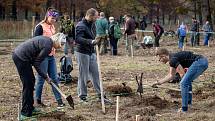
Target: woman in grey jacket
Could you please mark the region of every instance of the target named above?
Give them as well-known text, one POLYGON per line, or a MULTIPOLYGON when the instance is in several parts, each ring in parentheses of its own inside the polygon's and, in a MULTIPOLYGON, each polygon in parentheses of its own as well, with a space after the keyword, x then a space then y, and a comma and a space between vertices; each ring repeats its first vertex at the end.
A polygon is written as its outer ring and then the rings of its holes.
POLYGON ((63 41, 64 43, 66 38, 65 35, 61 33, 57 33, 50 38, 43 36, 38 36, 30 39, 21 44, 17 47, 15 49, 12 55, 12 58, 15 64, 21 80, 23 85, 22 98, 22 104, 21 115, 19 120, 24 120, 24 119, 32 116, 32 112, 33 114, 39 111, 35 109, 33 105, 33 94, 35 82, 35 78, 32 67, 33 66, 42 78, 43 77, 46 81, 50 82, 50 79, 47 74, 41 69, 40 65, 42 61, 46 58, 51 51, 53 46, 56 49, 61 48, 61 45, 63 41))

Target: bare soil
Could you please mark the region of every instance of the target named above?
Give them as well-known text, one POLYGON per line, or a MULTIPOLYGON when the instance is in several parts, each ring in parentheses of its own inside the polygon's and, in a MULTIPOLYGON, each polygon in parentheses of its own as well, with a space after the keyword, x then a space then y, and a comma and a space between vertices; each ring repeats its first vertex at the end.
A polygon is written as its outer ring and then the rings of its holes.
MULTIPOLYGON (((214 77, 215 73, 215 45, 213 42, 210 47, 199 46, 197 47, 190 47, 188 43, 185 49, 198 54, 201 54, 207 57, 209 62, 209 68, 198 78, 193 83, 193 103, 192 107, 187 114, 178 114, 177 111, 181 106, 181 99, 180 92, 176 92, 166 89, 143 87, 142 99, 138 93, 136 93, 137 87, 135 76, 139 76, 143 72, 143 84, 149 85, 162 78, 168 73, 168 65, 161 64, 154 55, 154 51, 153 48, 147 49, 143 49, 137 46, 138 49, 134 49, 134 58, 128 57, 125 54, 125 44, 120 40, 119 52, 119 56, 106 55, 100 56, 102 77, 104 89, 108 98, 114 102, 112 105, 106 104, 106 114, 102 113, 101 105, 98 101, 95 91, 91 82, 88 83, 88 97, 89 101, 87 104, 80 102, 77 93, 78 67, 74 55, 72 55, 74 66, 74 70, 72 71, 73 81, 71 84, 61 84, 60 87, 67 95, 71 94, 74 99, 75 107, 73 111, 65 100, 66 105, 65 109, 60 112, 51 112, 52 110, 56 109, 57 105, 50 87, 47 83, 44 86, 42 101, 49 106, 45 108, 40 108, 44 111, 49 112, 45 115, 40 115, 36 118, 39 121, 111 121, 115 120, 116 103, 116 97, 112 94, 131 93, 128 95, 120 95, 119 108, 119 120, 130 121, 135 121, 136 115, 140 115, 140 121, 161 121, 159 120, 172 121, 190 120, 197 121, 215 121, 215 81, 214 77), (126 86, 123 86, 122 83, 126 83, 126 86)), ((18 43, 0 43, 0 101, 1 105, 0 110, 0 121, 12 121, 17 120, 18 110, 20 106, 21 100, 22 85, 15 67, 11 58, 11 52, 18 43)), ((167 48, 173 52, 179 51, 177 48, 177 40, 173 38, 164 38, 161 41, 161 46, 167 48)), ((57 66, 59 72, 59 60, 63 53, 59 51, 56 56, 57 60, 57 66)), ((163 85, 178 89, 178 84, 167 83, 163 85)))

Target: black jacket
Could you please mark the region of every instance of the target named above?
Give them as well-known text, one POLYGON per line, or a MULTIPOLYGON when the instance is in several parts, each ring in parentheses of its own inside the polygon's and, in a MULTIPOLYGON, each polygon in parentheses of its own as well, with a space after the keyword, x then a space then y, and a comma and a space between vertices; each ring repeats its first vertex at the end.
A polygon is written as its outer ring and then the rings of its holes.
POLYGON ((90 22, 85 19, 83 19, 83 20, 79 22, 76 26, 76 40, 75 38, 76 46, 76 51, 81 53, 90 55, 95 52, 94 46, 92 44, 92 40, 96 39, 95 38, 96 33, 95 30, 95 24, 92 22, 90 22))
POLYGON ((47 55, 51 52, 53 44, 52 40, 50 38, 43 36, 37 36, 33 38, 24 42, 15 48, 14 52, 22 61, 26 61, 31 63, 35 68, 39 75, 46 79, 47 77, 46 73, 41 70, 40 67, 41 62, 47 57, 49 56, 47 55))

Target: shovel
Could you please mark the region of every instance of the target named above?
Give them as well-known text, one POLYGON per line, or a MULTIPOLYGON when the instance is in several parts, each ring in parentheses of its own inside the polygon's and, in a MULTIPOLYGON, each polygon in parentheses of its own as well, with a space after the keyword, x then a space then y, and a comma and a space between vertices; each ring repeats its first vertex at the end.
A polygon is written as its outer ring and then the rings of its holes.
POLYGON ((138 77, 136 75, 136 80, 138 87, 137 92, 141 93, 140 94, 141 99, 142 99, 143 87, 142 81, 143 75, 143 73, 141 73, 140 81, 138 81, 138 77))
POLYGON ((55 87, 55 88, 63 97, 64 98, 68 101, 69 105, 74 109, 74 103, 73 99, 71 95, 67 96, 60 90, 58 86, 56 86, 51 80, 50 84, 55 87))

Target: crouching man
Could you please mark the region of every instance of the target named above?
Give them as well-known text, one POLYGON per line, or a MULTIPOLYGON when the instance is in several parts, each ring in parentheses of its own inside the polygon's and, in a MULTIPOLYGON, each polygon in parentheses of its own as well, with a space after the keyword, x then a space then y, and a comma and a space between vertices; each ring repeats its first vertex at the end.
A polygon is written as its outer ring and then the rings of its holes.
POLYGON ((191 105, 192 103, 192 93, 188 93, 191 91, 192 91, 192 81, 195 79, 205 71, 208 67, 208 59, 201 55, 194 54, 191 52, 187 51, 183 51, 176 53, 172 53, 170 54, 168 50, 163 48, 161 49, 159 49, 156 54, 157 55, 159 56, 159 61, 163 62, 165 65, 168 61, 170 67, 169 72, 169 74, 164 78, 153 84, 152 86, 156 87, 156 85, 158 85, 162 84, 171 80, 177 71, 178 71, 182 79, 180 83, 181 94, 182 98, 182 108, 178 111, 181 112, 187 112, 188 110, 188 105, 191 105), (187 72, 185 73, 183 68, 188 68, 187 72))
POLYGON ((51 51, 53 46, 56 50, 57 49, 61 48, 62 44, 66 42, 66 38, 64 34, 60 33, 58 33, 50 37, 40 36, 38 36, 24 42, 17 47, 15 49, 12 55, 12 58, 16 66, 19 75, 23 85, 22 96, 22 104, 21 115, 19 120, 25 120, 25 119, 30 117, 34 114, 39 112, 39 110, 34 108, 33 103, 34 103, 33 98, 33 94, 35 82, 35 78, 32 67, 33 66, 42 78, 43 77, 49 84, 51 80, 46 73, 41 70, 40 66, 41 62, 48 56, 51 51))

